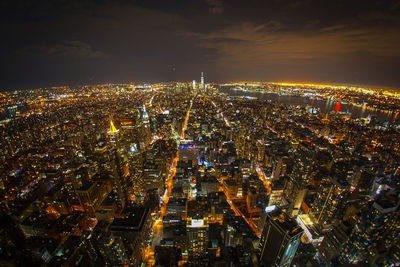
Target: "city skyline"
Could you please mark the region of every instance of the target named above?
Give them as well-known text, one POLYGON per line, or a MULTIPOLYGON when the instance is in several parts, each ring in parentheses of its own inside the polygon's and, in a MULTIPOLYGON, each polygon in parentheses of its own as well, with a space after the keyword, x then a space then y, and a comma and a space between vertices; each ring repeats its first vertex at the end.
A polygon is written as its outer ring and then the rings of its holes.
POLYGON ((399 132, 400 128, 400 94, 392 91, 353 87, 307 84, 265 83, 245 83, 217 84, 208 82, 206 73, 201 73, 200 83, 110 84, 60 87, 5 92, 0 95, 0 222, 0 264, 15 266, 215 266, 284 267, 297 266, 321 266, 342 267, 348 264, 362 264, 368 266, 395 266, 399 264, 400 178, 399 132))
POLYGON ((83 267, 340 267, 352 266, 385 267, 400 266, 400 57, 400 0, 58 0, 6 0, 0 2, 0 200, 0 266, 83 267))

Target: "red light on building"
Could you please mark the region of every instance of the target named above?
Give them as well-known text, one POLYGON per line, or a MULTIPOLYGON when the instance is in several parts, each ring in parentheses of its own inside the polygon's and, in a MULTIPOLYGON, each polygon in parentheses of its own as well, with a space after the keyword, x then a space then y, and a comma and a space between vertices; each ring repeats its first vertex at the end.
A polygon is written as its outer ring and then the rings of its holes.
POLYGON ((335 111, 338 112, 340 111, 341 103, 340 102, 338 103, 337 104, 335 108, 335 111))

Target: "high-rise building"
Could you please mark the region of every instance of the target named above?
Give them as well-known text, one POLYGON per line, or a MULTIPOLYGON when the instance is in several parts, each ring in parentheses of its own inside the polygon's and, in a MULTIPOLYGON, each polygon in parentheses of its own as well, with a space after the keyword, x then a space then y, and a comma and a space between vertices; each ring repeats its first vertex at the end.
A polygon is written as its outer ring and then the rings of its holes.
POLYGON ((302 141, 298 146, 296 150, 294 166, 291 175, 295 181, 303 187, 309 183, 313 169, 314 165, 315 153, 315 146, 307 141, 302 141))
POLYGON ((140 141, 140 149, 143 150, 150 144, 151 138, 151 123, 149 115, 146 109, 145 105, 144 104, 140 112, 141 116, 140 125, 139 129, 140 129, 139 135, 140 141))
POLYGON ((311 212, 316 220, 321 226, 333 223, 333 221, 339 220, 343 217, 348 194, 350 193, 350 186, 348 182, 344 179, 340 179, 339 177, 330 177, 326 178, 323 178, 317 190, 317 196, 315 200, 311 206, 311 212))
POLYGON ((287 214, 278 209, 276 209, 267 214, 266 219, 259 245, 259 261, 261 266, 273 266, 286 267, 290 266, 292 260, 300 243, 300 241, 303 231, 298 225, 294 219, 289 217, 287 214))
POLYGON ((297 215, 299 211, 300 207, 307 192, 306 186, 308 185, 312 177, 311 178, 314 167, 315 151, 315 145, 314 145, 307 141, 302 141, 298 146, 296 150, 294 157, 294 163, 290 178, 288 185, 289 189, 291 187, 293 191, 290 193, 291 197, 287 199, 290 201, 290 205, 289 209, 292 215, 297 215))
MULTIPOLYGON (((383 234, 382 238, 385 248, 390 250, 390 248, 396 247, 400 247, 400 242, 399 238, 400 234, 400 210, 398 207, 396 211, 393 215, 388 223, 385 227, 384 236, 383 234)), ((397 254, 398 255, 400 255, 400 249, 397 254)), ((398 257, 399 262, 400 261, 400 257, 398 257)))
POLYGON ((127 177, 127 173, 124 169, 125 164, 118 150, 114 149, 110 151, 111 155, 111 163, 113 182, 113 190, 116 197, 116 201, 119 208, 121 210, 123 209, 126 203, 129 198, 128 186, 127 177))
POLYGON ((96 240, 95 243, 107 266, 129 266, 130 263, 126 254, 125 247, 123 241, 121 237, 117 236, 110 232, 102 232, 96 240))
POLYGON ((294 180, 293 177, 288 177, 286 187, 284 191, 284 195, 285 201, 288 201, 289 203, 288 209, 288 213, 292 215, 293 216, 298 214, 302 203, 305 196, 307 192, 307 189, 301 185, 298 181, 294 180))
POLYGON ((383 235, 388 224, 398 206, 397 202, 384 196, 373 202, 373 204, 367 212, 363 212, 359 221, 355 227, 347 242, 344 245, 340 253, 339 260, 342 264, 355 263, 368 263, 375 257, 376 251, 375 249, 379 241, 383 235))
POLYGON ((285 188, 285 182, 283 178, 282 179, 276 180, 274 181, 272 186, 271 187, 271 193, 270 191, 268 206, 276 205, 281 206, 282 206, 282 199, 284 194, 285 188))
POLYGON ((154 190, 158 191, 160 196, 164 191, 164 183, 163 170, 166 164, 161 161, 165 160, 158 154, 158 149, 154 148, 146 151, 144 158, 143 171, 144 191, 154 190))
POLYGON ((286 162, 287 158, 283 156, 279 156, 274 159, 273 161, 273 165, 272 178, 273 180, 280 179, 278 178, 282 175, 285 175, 286 169, 286 162))
POLYGON ((257 213, 261 211, 261 209, 260 208, 256 206, 257 202, 257 196, 258 196, 257 192, 255 188, 252 187, 248 190, 246 198, 246 203, 247 211, 250 213, 257 213))
POLYGON ((110 127, 108 131, 107 132, 108 137, 111 143, 115 143, 117 138, 117 136, 119 132, 119 131, 114 125, 113 121, 110 118, 110 127))
POLYGON ((335 107, 335 111, 338 112, 339 112, 341 107, 341 103, 339 102, 338 102, 335 107))
POLYGON ((110 121, 110 127, 108 133, 108 134, 113 135, 117 133, 118 133, 119 129, 118 131, 114 125, 113 121, 111 119, 110 121))
POLYGON ((85 182, 80 188, 76 190, 76 193, 82 205, 85 210, 86 211, 92 214, 94 214, 94 213, 97 208, 101 203, 103 199, 102 199, 100 191, 100 186, 98 183, 94 182, 85 182))
POLYGON ((188 201, 187 204, 187 212, 186 225, 188 240, 188 246, 189 266, 203 266, 208 259, 207 254, 208 244, 209 222, 208 215, 204 208, 203 203, 196 201, 188 201))
POLYGON ((196 80, 193 80, 192 84, 193 90, 196 90, 196 80))
POLYGON ((341 249, 343 245, 349 238, 349 234, 351 233, 352 229, 351 225, 347 222, 341 222, 331 231, 325 234, 324 238, 318 249, 318 254, 323 263, 328 263, 337 256, 341 249))

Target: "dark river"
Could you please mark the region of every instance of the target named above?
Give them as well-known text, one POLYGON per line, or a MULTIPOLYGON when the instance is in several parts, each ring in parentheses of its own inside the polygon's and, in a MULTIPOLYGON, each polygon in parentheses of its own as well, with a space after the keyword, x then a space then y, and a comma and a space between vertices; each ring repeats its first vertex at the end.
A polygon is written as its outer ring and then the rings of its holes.
MULTIPOLYGON (((312 107, 319 108, 321 112, 326 113, 334 110, 338 102, 339 101, 333 100, 324 100, 312 99, 308 97, 299 96, 283 95, 279 95, 276 93, 265 93, 236 90, 226 87, 222 87, 220 90, 221 93, 224 93, 230 96, 243 96, 256 97, 257 99, 268 100, 283 103, 288 105, 299 106, 308 106, 312 107)), ((359 106, 348 104, 341 103, 340 111, 350 113, 353 119, 370 116, 375 117, 378 121, 385 122, 385 121, 392 122, 400 118, 393 112, 388 112, 375 109, 369 108, 365 106, 359 106)))

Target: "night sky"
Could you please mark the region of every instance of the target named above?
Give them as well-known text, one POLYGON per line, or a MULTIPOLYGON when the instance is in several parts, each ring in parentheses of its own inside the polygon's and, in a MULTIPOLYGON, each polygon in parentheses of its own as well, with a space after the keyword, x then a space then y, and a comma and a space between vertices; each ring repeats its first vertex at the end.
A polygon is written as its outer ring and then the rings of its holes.
POLYGON ((92 84, 104 82, 159 81, 184 81, 199 80, 201 71, 205 72, 207 81, 232 81, 247 80, 270 81, 326 82, 381 86, 400 87, 400 0, 367 1, 363 0, 217 0, 142 0, 131 1, 83 0, 48 0, 32 1, 15 0, 0 2, 1 38, 0 47, 1 73, 0 88, 15 89, 59 85, 92 84))

